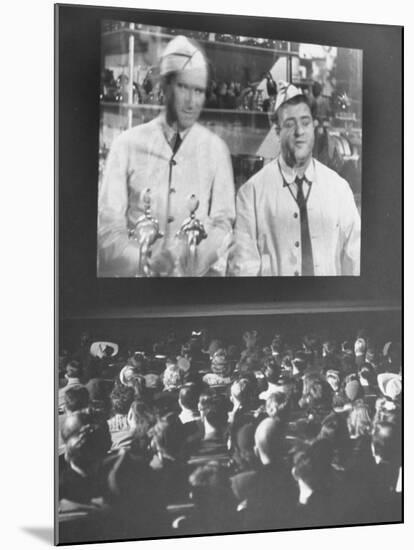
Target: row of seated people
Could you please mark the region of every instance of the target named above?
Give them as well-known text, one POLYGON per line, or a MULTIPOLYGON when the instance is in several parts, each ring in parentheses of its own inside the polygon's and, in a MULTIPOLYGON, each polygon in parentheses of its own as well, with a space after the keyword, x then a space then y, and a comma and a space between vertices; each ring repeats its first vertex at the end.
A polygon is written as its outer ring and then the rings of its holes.
POLYGON ((176 535, 232 532, 401 521, 401 399, 402 381, 396 343, 386 343, 377 364, 370 360, 368 339, 357 338, 352 349, 321 346, 313 341, 311 352, 303 347, 293 354, 282 338, 273 339, 270 351, 258 350, 256 335, 249 333, 245 336, 246 348, 232 365, 226 347, 210 348, 211 372, 206 372, 190 354, 172 357, 157 376, 147 356, 133 354, 119 371, 105 354, 88 369, 92 377, 84 376, 85 365, 74 359, 66 364, 66 383, 59 391, 59 541, 70 542, 148 538, 176 535))

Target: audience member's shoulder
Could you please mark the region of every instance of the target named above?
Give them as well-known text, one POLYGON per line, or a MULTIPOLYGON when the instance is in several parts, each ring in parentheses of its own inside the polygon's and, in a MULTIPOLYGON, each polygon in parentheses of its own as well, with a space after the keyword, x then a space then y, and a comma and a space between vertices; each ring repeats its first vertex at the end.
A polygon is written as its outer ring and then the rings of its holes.
POLYGON ((258 476, 257 472, 253 470, 249 471, 241 472, 231 477, 230 481, 233 492, 239 500, 243 500, 247 498, 250 494, 256 485, 258 476))

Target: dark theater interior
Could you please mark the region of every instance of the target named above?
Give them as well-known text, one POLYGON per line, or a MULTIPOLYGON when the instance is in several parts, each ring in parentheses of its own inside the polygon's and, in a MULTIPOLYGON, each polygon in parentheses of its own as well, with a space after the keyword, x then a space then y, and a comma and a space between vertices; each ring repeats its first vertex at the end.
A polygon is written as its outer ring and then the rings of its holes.
POLYGON ((56 543, 66 544, 403 522, 402 461, 402 248, 401 77, 399 63, 380 64, 381 58, 392 53, 401 55, 401 28, 368 25, 365 32, 351 24, 225 16, 59 6, 58 42, 60 64, 58 82, 59 131, 57 185, 57 296, 55 386, 56 543), (320 123, 319 160, 349 183, 361 223, 360 276, 242 277, 97 277, 98 188, 113 139, 130 126, 148 123, 162 108, 148 79, 151 48, 164 48, 168 40, 182 34, 203 44, 215 67, 216 93, 223 81, 247 91, 238 102, 228 96, 205 107, 200 123, 220 135, 230 150, 236 192, 269 161, 266 136, 270 128, 258 82, 269 67, 287 71, 285 76, 305 93, 317 77, 328 90, 323 66, 333 49, 308 52, 301 44, 332 44, 337 48, 335 84, 353 100, 338 116, 338 102, 325 126, 320 123), (387 111, 389 92, 396 92, 393 110, 387 111), (383 154, 385 129, 392 135, 383 154), (122 75, 133 75, 135 88, 122 75))

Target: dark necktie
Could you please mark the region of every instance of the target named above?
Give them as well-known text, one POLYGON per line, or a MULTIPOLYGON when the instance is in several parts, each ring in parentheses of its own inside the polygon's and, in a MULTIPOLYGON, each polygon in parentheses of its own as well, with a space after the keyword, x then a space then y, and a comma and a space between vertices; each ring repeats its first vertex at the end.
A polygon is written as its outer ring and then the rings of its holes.
POLYGON ((307 201, 304 195, 303 188, 303 184, 304 178, 296 177, 295 182, 297 185, 297 194, 296 201, 299 208, 301 229, 301 244, 302 266, 302 276, 313 276, 314 274, 313 256, 312 251, 312 246, 310 237, 307 207, 306 203, 307 201))
POLYGON ((172 147, 173 155, 174 156, 178 150, 182 142, 182 140, 179 133, 177 132, 175 135, 172 147))

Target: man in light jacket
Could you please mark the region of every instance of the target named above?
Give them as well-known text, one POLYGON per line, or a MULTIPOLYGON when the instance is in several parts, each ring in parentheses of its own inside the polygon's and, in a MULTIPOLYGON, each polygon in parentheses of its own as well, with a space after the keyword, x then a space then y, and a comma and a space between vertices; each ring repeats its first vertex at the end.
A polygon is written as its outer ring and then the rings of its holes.
POLYGON ((155 276, 216 276, 225 274, 227 262, 227 250, 231 240, 235 214, 235 195, 232 168, 228 148, 222 140, 197 122, 204 104, 208 75, 207 60, 197 44, 183 36, 176 36, 166 47, 161 57, 160 71, 165 100, 165 108, 158 117, 148 123, 136 126, 122 133, 114 142, 108 157, 98 203, 98 276, 136 277, 143 275, 138 269, 141 251, 139 234, 134 233, 137 222, 145 213, 145 196, 149 194, 151 205, 151 216, 159 222, 160 237, 151 245, 151 253, 146 258, 148 270, 155 276), (202 223, 207 236, 196 245, 196 253, 188 270, 188 246, 177 236, 184 221, 189 221, 191 210, 199 202, 195 217, 202 223))
POLYGON ((274 117, 275 128, 280 140, 280 154, 245 183, 238 192, 236 207, 235 241, 229 261, 228 271, 231 276, 335 276, 360 274, 360 218, 351 189, 347 182, 330 169, 312 157, 314 141, 314 120, 306 97, 295 86, 280 81, 274 117))

